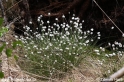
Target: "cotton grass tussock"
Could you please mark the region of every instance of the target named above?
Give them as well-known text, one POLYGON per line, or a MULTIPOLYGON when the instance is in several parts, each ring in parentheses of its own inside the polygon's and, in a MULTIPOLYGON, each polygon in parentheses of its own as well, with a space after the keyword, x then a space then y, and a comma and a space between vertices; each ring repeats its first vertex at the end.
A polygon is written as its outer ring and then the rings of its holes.
MULTIPOLYGON (((60 19, 56 18, 55 19, 55 23, 52 24, 54 25, 49 25, 50 23, 50 20, 45 21, 43 20, 42 19, 43 16, 41 14, 37 19, 37 21, 39 25, 40 26, 36 28, 36 32, 33 32, 30 28, 29 26, 24 26, 24 28, 26 31, 24 34, 24 36, 19 36, 21 37, 15 36, 15 38, 16 38, 24 43, 24 62, 26 62, 24 65, 24 70, 34 73, 38 75, 47 77, 52 78, 59 78, 69 72, 75 66, 79 66, 81 60, 87 56, 92 56, 96 55, 100 57, 103 56, 107 58, 112 57, 117 55, 118 54, 114 53, 105 54, 106 50, 102 47, 98 48, 91 47, 91 43, 92 45, 96 41, 93 36, 94 28, 92 28, 86 31, 82 31, 83 26, 81 25, 86 21, 82 20, 82 23, 78 23, 80 19, 73 14, 73 16, 69 22, 70 23, 67 23, 65 15, 62 15, 63 23, 59 24, 58 23, 57 21, 60 19), (48 24, 46 27, 44 24, 45 22, 48 24)), ((116 42, 115 43, 115 44, 108 43, 108 45, 112 47, 114 51, 114 48, 116 48, 115 45, 122 47, 122 45, 116 42)), ((97 32, 97 37, 95 37, 99 40, 101 36, 101 32, 97 32)), ((98 62, 102 65, 103 65, 103 62, 101 61, 98 62)), ((28 23, 32 24, 31 21, 28 23)), ((47 14, 50 15, 50 13, 47 14)))
MULTIPOLYGON (((43 75, 47 77, 57 77, 62 74, 63 74, 68 71, 71 70, 72 67, 75 66, 79 65, 79 63, 83 56, 82 56, 84 52, 83 49, 88 49, 88 45, 93 42, 93 38, 92 40, 88 40, 87 38, 90 34, 92 30, 93 33, 93 28, 84 32, 82 30, 82 25, 83 24, 79 23, 79 18, 77 17, 72 17, 71 24, 66 24, 63 20, 63 23, 62 24, 54 23, 53 26, 45 26, 43 25, 44 21, 42 19, 42 15, 40 15, 37 20, 40 25, 41 26, 36 29, 37 31, 33 33, 33 31, 29 28, 31 27, 26 26, 23 28, 27 31, 23 34, 27 37, 20 36, 22 37, 15 37, 17 38, 23 42, 25 46, 24 48, 25 52, 23 53, 27 54, 25 56, 26 60, 33 62, 31 63, 35 62, 34 66, 37 66, 36 70, 32 71, 34 70, 27 69, 27 71, 38 72, 38 75, 43 75), (61 32, 60 30, 61 28, 61 32)), ((65 16, 63 15, 62 14, 62 18, 66 20, 65 16)), ((49 19, 48 21, 45 21, 49 24, 50 23, 49 19)), ((58 21, 58 18, 54 19, 58 21)), ((32 68, 34 67, 29 67, 32 68)))

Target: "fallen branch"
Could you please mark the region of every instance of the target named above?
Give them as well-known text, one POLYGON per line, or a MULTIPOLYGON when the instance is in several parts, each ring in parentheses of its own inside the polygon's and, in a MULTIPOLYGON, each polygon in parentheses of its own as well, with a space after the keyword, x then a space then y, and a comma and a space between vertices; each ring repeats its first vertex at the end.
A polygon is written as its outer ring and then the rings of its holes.
POLYGON ((124 67, 122 68, 115 73, 111 75, 108 79, 104 79, 100 82, 115 82, 120 78, 123 76, 124 76, 124 67))

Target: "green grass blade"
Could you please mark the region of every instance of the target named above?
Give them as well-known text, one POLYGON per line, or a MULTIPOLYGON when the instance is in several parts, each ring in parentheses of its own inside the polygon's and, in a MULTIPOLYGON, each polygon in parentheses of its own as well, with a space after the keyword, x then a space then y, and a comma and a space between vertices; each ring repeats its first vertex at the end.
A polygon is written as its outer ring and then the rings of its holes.
POLYGON ((12 53, 12 50, 10 49, 6 49, 6 53, 7 57, 11 57, 12 53))
POLYGON ((3 18, 0 18, 0 27, 3 23, 3 18))
POLYGON ((15 54, 14 56, 14 59, 17 60, 18 60, 18 58, 15 54))
POLYGON ((0 53, 1 53, 6 45, 7 44, 3 44, 0 48, 0 53))
POLYGON ((0 72, 0 78, 3 78, 4 76, 4 74, 1 70, 0 72))
POLYGON ((13 44, 13 48, 16 48, 17 45, 21 45, 22 47, 22 42, 20 41, 14 41, 13 44))

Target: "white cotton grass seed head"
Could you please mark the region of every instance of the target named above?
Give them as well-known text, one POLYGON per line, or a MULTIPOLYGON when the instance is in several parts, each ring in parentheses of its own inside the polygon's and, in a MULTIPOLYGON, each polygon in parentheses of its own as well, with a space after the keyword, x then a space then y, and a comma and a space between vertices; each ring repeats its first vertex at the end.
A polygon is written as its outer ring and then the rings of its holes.
POLYGON ((91 39, 91 43, 92 42, 95 40, 91 39))
POLYGON ((114 29, 114 26, 112 26, 111 29, 114 29))
POLYGON ((89 43, 89 40, 86 40, 85 44, 86 42, 86 44, 89 43))
POLYGON ((6 45, 10 43, 6 42, 6 45))
POLYGON ((84 20, 82 20, 82 23, 84 23, 84 20))
POLYGON ((94 32, 90 32, 91 36, 93 33, 94 32))
POLYGON ((109 54, 110 57, 114 56, 112 55, 114 54, 109 54))
POLYGON ((80 20, 77 20, 78 24, 80 20))
POLYGON ((40 15, 41 19, 43 16, 44 15, 40 15))
POLYGON ((50 22, 51 21, 47 21, 48 25, 50 22))
POLYGON ((94 29, 92 28, 89 30, 94 31, 94 29))
POLYGON ((66 35, 70 35, 71 34, 67 31, 66 30, 66 35))
POLYGON ((75 14, 72 15, 75 16, 75 14))
POLYGON ((112 49, 115 50, 117 50, 113 47, 112 49))
POLYGON ((101 32, 97 32, 98 36, 100 33, 101 32))
POLYGON ((48 13, 49 17, 51 14, 52 13, 48 13))
POLYGON ((87 32, 88 33, 90 33, 89 29, 87 32))
POLYGON ((114 53, 113 53, 112 52, 113 56, 117 55, 114 53))
POLYGON ((76 18, 72 17, 72 21, 73 20, 76 18))
POLYGON ((82 37, 86 39, 88 37, 86 36, 82 37))
POLYGON ((116 41, 113 43, 116 45, 120 44, 116 41))
POLYGON ((74 22, 70 20, 70 23, 74 22))
POLYGON ((27 57, 27 55, 23 55, 25 56, 26 59, 27 57))
POLYGON ((111 46, 111 43, 109 41, 108 46, 111 46))
POLYGON ((78 16, 77 18, 76 16, 75 20, 79 20, 78 16))
POLYGON ((40 15, 37 19, 41 19, 40 15))
POLYGON ((85 43, 82 44, 85 46, 87 46, 87 44, 85 43))
POLYGON ((98 36, 101 36, 101 34, 98 34, 98 36))
POLYGON ((32 24, 32 21, 30 21, 29 24, 32 24))
POLYGON ((18 38, 18 36, 16 35, 13 37, 18 38))
POLYGON ((88 34, 85 32, 84 32, 83 31, 84 35, 88 34))
POLYGON ((82 36, 78 38, 81 40, 82 38, 82 36))
POLYGON ((62 15, 62 18, 65 18, 65 15, 62 15))
POLYGON ((100 50, 105 51, 105 48, 101 47, 100 46, 100 50))
POLYGON ((40 21, 40 26, 44 24, 43 20, 40 21))
POLYGON ((97 37, 97 39, 100 39, 100 37, 97 37))
POLYGON ((112 44, 112 47, 115 47, 115 44, 112 44))
POLYGON ((56 21, 58 21, 58 18, 55 18, 56 21))
POLYGON ((79 26, 82 26, 82 23, 79 23, 79 26))
POLYGON ((38 17, 37 21, 40 22, 40 18, 38 17))
POLYGON ((69 28, 65 28, 65 31, 69 30, 67 29, 69 28))
POLYGON ((104 55, 107 57, 109 57, 109 55, 107 54, 104 55))
POLYGON ((100 55, 100 53, 95 53, 98 55, 100 55))
POLYGON ((120 46, 118 47, 122 47, 122 43, 117 44, 120 46))
POLYGON ((124 37, 124 33, 123 32, 122 37, 124 37))
POLYGON ((99 50, 94 50, 94 52, 99 53, 99 50))

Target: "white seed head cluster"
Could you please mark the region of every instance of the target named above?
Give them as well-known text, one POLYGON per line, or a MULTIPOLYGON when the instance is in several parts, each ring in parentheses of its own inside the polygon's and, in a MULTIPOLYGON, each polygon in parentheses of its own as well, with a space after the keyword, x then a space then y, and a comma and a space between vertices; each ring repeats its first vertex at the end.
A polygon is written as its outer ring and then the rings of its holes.
MULTIPOLYGON (((82 24, 83 22, 84 24, 84 19, 81 24, 80 22, 79 24, 79 20, 80 21, 79 17, 75 17, 75 15, 74 13, 71 21, 70 19, 70 24, 66 23, 66 21, 61 24, 59 24, 56 22, 51 26, 49 24, 50 22, 50 20, 49 20, 45 22, 49 25, 47 26, 44 26, 44 21, 42 20, 43 16, 44 15, 40 15, 37 19, 38 22, 40 27, 37 27, 36 30, 40 30, 41 32, 42 33, 37 32, 33 32, 30 28, 29 26, 24 26, 24 29, 27 31, 23 34, 27 37, 20 36, 22 37, 15 36, 15 37, 20 39, 25 45, 26 51, 27 49, 27 55, 26 53, 25 57, 28 57, 29 50, 31 52, 29 53, 35 56, 37 54, 42 57, 43 56, 47 58, 48 59, 53 56, 59 56, 59 58, 63 58, 60 60, 64 62, 62 63, 67 63, 67 59, 65 59, 69 57, 64 57, 65 54, 64 53, 68 54, 66 55, 75 58, 75 61, 77 61, 79 55, 82 51, 83 48, 81 47, 83 46, 87 47, 89 44, 90 43, 94 41, 93 39, 89 40, 87 38, 89 34, 93 34, 94 29, 92 28, 89 30, 83 32, 82 29, 82 24), (61 32, 60 30, 61 28, 61 32)), ((59 62, 58 59, 55 58, 54 61, 54 63, 59 62)), ((62 14, 62 18, 66 19, 64 14, 63 16, 62 14)), ((74 64, 71 59, 70 61, 69 59, 70 63, 74 64)), ((55 20, 58 21, 58 18, 55 18, 55 20)), ((52 14, 48 13, 49 16, 52 14)), ((29 23, 32 24, 31 20, 29 23)))
MULTIPOLYGON (((58 24, 58 18, 55 18, 56 22, 52 25, 48 24, 51 23, 50 20, 46 21, 43 21, 42 18, 44 16, 40 15, 37 19, 39 26, 36 30, 38 30, 37 32, 33 32, 28 25, 23 27, 26 31, 24 34, 26 36, 19 36, 21 37, 15 36, 15 37, 20 40, 25 44, 25 48, 26 52, 25 58, 27 58, 35 60, 37 60, 33 58, 37 57, 40 62, 42 68, 45 67, 41 64, 43 64, 50 66, 56 66, 54 67, 48 67, 49 71, 50 69, 50 74, 52 75, 56 68, 60 67, 64 67, 69 68, 69 66, 75 65, 78 59, 80 59, 80 55, 83 54, 90 53, 89 50, 90 50, 88 46, 90 46, 90 44, 94 42, 94 37, 90 37, 89 39, 89 35, 93 35, 94 28, 92 28, 86 31, 82 31, 84 21, 83 19, 81 23, 79 23, 80 19, 73 14, 73 16, 69 22, 69 24, 65 22, 64 20, 62 24, 58 24), (48 26, 44 26, 44 22, 45 22, 49 25, 48 26), (88 49, 88 53, 87 51, 88 49), (58 66, 59 65, 61 66, 58 66)), ((103 52, 105 53, 105 48, 101 47, 98 49, 92 49, 91 52, 95 53, 99 56, 103 55, 102 51, 103 52)), ((114 44, 110 43, 108 43, 108 46, 111 46, 114 51, 115 49, 116 51, 117 47, 122 47, 124 46, 120 43, 116 41, 115 40, 114 44)), ((109 57, 115 56, 119 54, 121 55, 124 53, 120 52, 116 52, 118 53, 114 53, 104 54, 104 56, 109 57)), ((97 39, 100 39, 101 35, 101 33, 99 32, 97 32, 97 39)), ((62 19, 66 19, 65 15, 62 15, 62 19)), ((99 60, 98 61, 100 64, 101 65, 104 63, 99 60)), ((52 14, 48 13, 49 16, 52 14)), ((31 20, 29 23, 32 24, 31 20)), ((113 29, 114 29, 114 27, 110 28, 113 29)))

